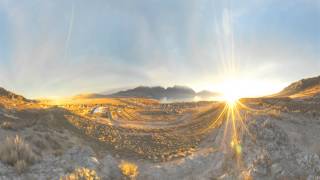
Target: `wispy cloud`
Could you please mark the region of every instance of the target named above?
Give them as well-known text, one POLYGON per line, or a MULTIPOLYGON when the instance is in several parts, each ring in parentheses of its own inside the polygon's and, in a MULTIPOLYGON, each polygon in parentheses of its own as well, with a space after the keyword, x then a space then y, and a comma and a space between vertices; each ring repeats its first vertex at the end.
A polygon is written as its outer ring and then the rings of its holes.
POLYGON ((74 18, 74 1, 72 1, 72 5, 70 19, 68 30, 66 41, 65 42, 64 59, 65 61, 68 53, 69 45, 72 33, 74 18))
POLYGON ((227 72, 224 70, 237 69, 237 73, 258 78, 268 77, 271 82, 279 79, 283 82, 288 82, 306 76, 315 75, 319 70, 320 26, 316 20, 320 19, 320 5, 315 1, 240 1, 210 1, 206 0, 192 1, 177 0, 163 1, 151 1, 147 0, 135 1, 124 0, 116 1, 104 1, 100 0, 86 1, 82 0, 78 1, 36 1, 28 2, 0 0, 0 22, 8 31, 0 34, 0 39, 6 36, 6 42, 0 42, 0 47, 6 47, 5 55, 0 55, 0 84, 31 97, 38 96, 63 95, 69 95, 85 91, 102 91, 123 86, 131 86, 143 84, 152 85, 163 85, 184 84, 194 86, 204 81, 208 84, 217 82, 227 72))

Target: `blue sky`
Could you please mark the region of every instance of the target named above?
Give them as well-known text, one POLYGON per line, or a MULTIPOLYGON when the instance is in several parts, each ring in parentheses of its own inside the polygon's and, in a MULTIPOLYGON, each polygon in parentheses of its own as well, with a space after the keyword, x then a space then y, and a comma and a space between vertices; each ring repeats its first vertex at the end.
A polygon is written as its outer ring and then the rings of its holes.
POLYGON ((220 90, 226 79, 241 79, 245 82, 253 83, 259 93, 270 93, 280 89, 292 81, 311 76, 320 75, 320 0, 314 0, 241 0, 138 0, 134 1, 130 0, 77 0, 72 1, 58 0, 0 0, 0 86, 31 97, 66 96, 84 92, 100 92, 121 87, 131 87, 139 85, 157 85, 170 86, 176 84, 187 85, 199 91, 203 89, 220 90))

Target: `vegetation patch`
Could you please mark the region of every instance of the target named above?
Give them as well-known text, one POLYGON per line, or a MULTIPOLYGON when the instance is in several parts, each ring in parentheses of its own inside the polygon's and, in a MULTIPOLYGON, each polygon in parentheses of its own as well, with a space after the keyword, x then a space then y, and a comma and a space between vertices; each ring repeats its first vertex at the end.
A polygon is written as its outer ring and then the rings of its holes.
POLYGON ((135 179, 138 174, 139 174, 138 167, 136 164, 124 161, 119 165, 119 169, 120 168, 123 175, 130 178, 131 179, 135 179))
POLYGON ((60 178, 60 180, 100 180, 100 178, 96 173, 95 171, 87 168, 79 168, 75 170, 73 170, 75 171, 65 176, 60 178))
POLYGON ((14 167, 18 171, 16 172, 20 174, 26 171, 29 166, 33 164, 37 159, 37 158, 29 144, 26 143, 22 138, 17 135, 18 136, 12 137, 7 137, 5 141, 0 147, 0 160, 4 163, 14 167))

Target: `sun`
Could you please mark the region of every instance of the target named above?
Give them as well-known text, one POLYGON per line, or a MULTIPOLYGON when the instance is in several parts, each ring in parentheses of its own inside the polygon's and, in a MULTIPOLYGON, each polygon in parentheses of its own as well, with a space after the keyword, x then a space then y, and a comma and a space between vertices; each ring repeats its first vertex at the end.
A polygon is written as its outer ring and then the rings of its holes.
POLYGON ((239 100, 240 96, 239 98, 236 94, 231 94, 227 93, 229 94, 223 94, 223 100, 229 104, 229 105, 233 105, 237 103, 236 102, 239 100))
POLYGON ((234 104, 236 102, 241 98, 252 97, 257 97, 269 94, 268 92, 272 92, 271 88, 270 83, 255 79, 242 77, 239 74, 239 77, 235 77, 235 76, 223 78, 218 84, 218 91, 222 93, 222 100, 230 104, 234 104))
POLYGON ((240 98, 244 97, 246 92, 243 88, 243 87, 242 83, 238 81, 233 80, 231 81, 227 81, 222 84, 222 100, 226 102, 230 105, 234 105, 240 98))

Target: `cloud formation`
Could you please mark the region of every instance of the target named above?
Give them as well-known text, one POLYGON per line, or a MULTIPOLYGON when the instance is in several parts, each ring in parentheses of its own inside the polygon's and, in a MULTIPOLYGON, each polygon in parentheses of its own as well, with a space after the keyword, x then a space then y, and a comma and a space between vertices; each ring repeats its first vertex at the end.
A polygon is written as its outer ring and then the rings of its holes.
POLYGON ((320 5, 319 1, 243 1, 201 0, 197 1, 173 0, 142 0, 136 1, 124 0, 114 1, 92 0, 66 1, 62 0, 52 1, 32 1, 0 0, 0 23, 4 28, 0 30, 0 85, 31 97, 59 95, 70 95, 82 92, 98 92, 119 87, 125 87, 139 85, 166 85, 181 84, 190 85, 198 90, 208 87, 214 89, 216 84, 232 69, 236 75, 252 77, 271 83, 285 83, 308 76, 316 75, 320 68, 320 34, 320 5))

